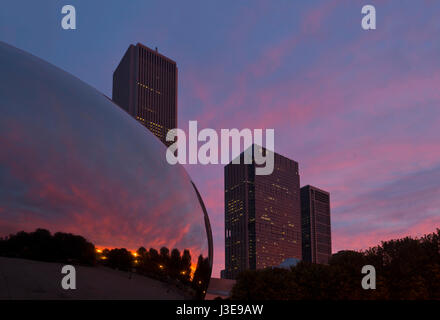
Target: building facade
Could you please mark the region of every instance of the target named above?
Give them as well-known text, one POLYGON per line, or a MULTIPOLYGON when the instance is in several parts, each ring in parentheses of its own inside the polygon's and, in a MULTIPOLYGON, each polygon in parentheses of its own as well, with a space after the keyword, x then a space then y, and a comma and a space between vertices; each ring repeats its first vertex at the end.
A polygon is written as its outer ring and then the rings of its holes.
POLYGON ((177 89, 178 69, 174 61, 158 53, 157 49, 153 50, 139 43, 135 45, 130 45, 113 74, 113 83, 112 100, 146 127, 168 147, 172 142, 166 142, 166 136, 169 130, 177 128, 177 89))
MULTIPOLYGON (((270 175, 255 175, 256 164, 253 160, 251 164, 244 164, 243 157, 239 164, 229 163, 225 168, 225 269, 223 274, 225 278, 234 279, 242 271, 248 269, 259 269, 279 265, 288 258, 302 259, 301 241, 300 178, 298 168, 298 163, 274 152, 274 172, 270 175)), ((267 152, 262 148, 258 147, 256 152, 267 152)))
POLYGON ((312 186, 308 185, 301 188, 301 216, 302 236, 303 260, 314 263, 327 264, 332 254, 331 241, 330 203, 330 194, 327 192, 312 186))

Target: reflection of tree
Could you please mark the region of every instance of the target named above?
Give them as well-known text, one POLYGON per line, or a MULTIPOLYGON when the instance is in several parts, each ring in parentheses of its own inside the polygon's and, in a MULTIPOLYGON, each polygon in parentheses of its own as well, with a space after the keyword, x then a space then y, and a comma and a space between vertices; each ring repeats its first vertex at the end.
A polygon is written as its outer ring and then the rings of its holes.
POLYGON ((182 254, 177 248, 171 250, 164 246, 158 251, 153 248, 148 249, 141 247, 134 253, 124 248, 102 249, 95 249, 94 245, 81 236, 59 232, 52 235, 48 230, 38 229, 34 232, 28 233, 21 231, 4 239, 0 238, 0 256, 5 256, 52 262, 80 263, 90 265, 94 265, 97 261, 105 266, 123 271, 135 272, 139 274, 172 284, 185 291, 190 295, 201 299, 206 291, 210 275, 210 268, 208 259, 200 255, 194 272, 192 272, 192 258, 189 250, 185 249, 182 254))
POLYGON ((147 255, 147 250, 143 247, 140 247, 137 252, 137 254, 141 257, 143 257, 146 253, 147 255))
POLYGON ((140 247, 135 253, 131 253, 125 249, 100 250, 98 258, 105 265, 122 270, 127 270, 132 267, 137 273, 166 282, 172 283, 178 286, 195 292, 196 297, 202 298, 206 292, 209 279, 210 271, 209 260, 201 255, 199 256, 197 265, 193 274, 191 268, 191 255, 189 250, 185 249, 182 254, 175 248, 170 251, 167 247, 162 247, 159 252, 155 249, 151 248, 147 251, 144 247, 140 247))
POLYGON ((184 250, 181 261, 181 269, 182 271, 180 275, 181 280, 185 282, 189 282, 190 281, 191 273, 191 258, 190 251, 188 250, 184 250))
POLYGON ((211 271, 210 269, 209 258, 204 258, 201 254, 198 259, 197 267, 194 273, 194 275, 192 283, 198 295, 199 295, 198 298, 202 298, 206 292, 211 271))
POLYGON ((133 262, 133 257, 131 253, 127 250, 124 248, 120 249, 112 249, 108 251, 108 255, 106 257, 106 264, 111 267, 114 268, 124 271, 131 271, 132 266, 133 262))
POLYGON ((95 263, 95 246, 84 238, 80 236, 71 234, 58 232, 53 235, 47 230, 43 229, 38 229, 34 232, 29 233, 22 231, 0 240, 0 256, 14 257, 28 259, 51 262, 75 262, 83 264, 92 265, 95 263))

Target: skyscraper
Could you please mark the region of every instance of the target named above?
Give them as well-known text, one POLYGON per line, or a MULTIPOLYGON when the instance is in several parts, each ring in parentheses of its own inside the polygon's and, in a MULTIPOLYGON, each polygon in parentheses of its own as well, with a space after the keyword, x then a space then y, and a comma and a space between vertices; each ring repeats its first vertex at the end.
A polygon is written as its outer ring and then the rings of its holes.
POLYGON ((301 188, 301 213, 303 260, 315 263, 327 264, 332 254, 331 243, 330 205, 330 194, 327 192, 312 186, 308 185, 301 188))
POLYGON ((172 142, 166 142, 166 136, 168 131, 177 127, 177 69, 176 62, 158 53, 157 49, 153 50, 137 42, 136 46, 130 45, 113 74, 113 85, 112 100, 150 130, 155 135, 168 147, 172 142))
MULTIPOLYGON (((274 172, 270 175, 255 175, 255 169, 256 165, 254 160, 251 164, 244 164, 242 152, 240 164, 229 163, 225 168, 225 266, 224 277, 234 279, 240 271, 248 269, 259 269, 272 266, 276 266, 288 258, 294 258, 301 259, 301 220, 300 197, 300 179, 298 169, 298 163, 274 152, 274 172)), ((257 152, 267 152, 264 148, 258 147, 257 152)))

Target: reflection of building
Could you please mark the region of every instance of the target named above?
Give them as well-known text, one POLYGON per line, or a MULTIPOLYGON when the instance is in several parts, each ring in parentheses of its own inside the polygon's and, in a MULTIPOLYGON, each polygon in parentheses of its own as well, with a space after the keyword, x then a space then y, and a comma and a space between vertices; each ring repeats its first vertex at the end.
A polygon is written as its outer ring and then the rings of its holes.
POLYGON ((330 197, 329 193, 312 186, 307 185, 301 189, 302 227, 302 236, 303 260, 315 263, 328 263, 331 253, 331 236, 330 213, 330 197))
POLYGON ((143 124, 166 145, 168 146, 173 142, 166 142, 166 134, 171 129, 177 128, 177 67, 174 61, 158 53, 139 43, 136 46, 130 45, 121 61, 113 74, 113 91, 112 100, 143 124))
MULTIPOLYGON (((212 237, 207 214, 201 198, 182 165, 168 165, 164 156, 163 147, 153 135, 149 134, 130 116, 99 92, 71 75, 29 54, 0 42, 0 58, 2 65, 0 76, 0 157, 0 238, 24 230, 28 231, 43 227, 54 232, 78 233, 98 246, 104 245, 115 248, 136 248, 143 246, 150 248, 159 243, 164 247, 190 250, 193 265, 197 264, 199 255, 209 259, 209 264, 203 259, 203 272, 194 275, 194 279, 199 279, 197 290, 202 293, 210 278, 212 259, 212 237), (26 173, 26 179, 2 173, 26 173), (26 214, 26 227, 23 226, 23 214, 26 214), (42 175, 49 179, 39 179, 42 175)), ((101 298, 122 298, 121 293, 111 280, 107 290, 100 290, 101 298)), ((51 283, 50 273, 43 272, 32 275, 34 283, 51 283)), ((169 286, 159 287, 152 283, 148 288, 157 288, 150 294, 162 299, 169 290, 169 286)), ((88 289, 80 285, 73 295, 77 298, 87 298, 88 289)), ((27 297, 17 288, 18 297, 38 298, 26 284, 22 289, 27 291, 27 297)), ((22 284, 23 274, 11 264, 12 275, 22 284)), ((90 288, 101 288, 105 277, 90 284, 90 288)), ((31 269, 26 261, 22 264, 27 270, 31 269)), ((11 279, 6 278, 7 282, 18 288, 11 279)), ((0 280, 0 296, 3 287, 0 280)), ((90 281, 96 278, 91 275, 90 281)))
MULTIPOLYGON (((274 158, 274 172, 270 175, 255 175, 255 164, 228 164, 225 168, 225 270, 222 277, 234 279, 240 271, 247 269, 258 269, 278 265, 288 258, 294 258, 301 259, 301 220, 300 197, 300 179, 298 169, 298 163, 294 161, 275 153, 274 158)), ((263 149, 258 147, 256 152, 267 152, 263 149)))

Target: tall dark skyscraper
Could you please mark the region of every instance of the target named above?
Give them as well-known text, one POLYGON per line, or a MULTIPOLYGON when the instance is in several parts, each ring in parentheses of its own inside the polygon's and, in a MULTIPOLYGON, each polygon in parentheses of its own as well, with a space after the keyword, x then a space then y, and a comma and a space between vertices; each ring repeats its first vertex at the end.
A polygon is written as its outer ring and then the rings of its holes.
POLYGON ((315 263, 327 264, 332 254, 331 243, 330 203, 330 194, 313 186, 308 185, 301 188, 301 212, 303 260, 315 263))
MULTIPOLYGON (((274 172, 270 175, 255 175, 256 164, 243 164, 243 153, 241 154, 242 160, 239 165, 230 163, 225 167, 225 267, 222 277, 234 279, 240 271, 248 269, 259 269, 271 266, 276 266, 288 258, 301 259, 301 220, 300 197, 300 178, 298 168, 298 163, 278 154, 274 153, 274 172)), ((267 152, 262 148, 258 148, 258 152, 267 152)))
POLYGON ((112 100, 150 130, 155 135, 168 147, 172 142, 166 142, 166 135, 170 129, 177 128, 177 81, 178 73, 176 62, 158 53, 158 52, 139 43, 135 46, 131 44, 113 74, 113 85, 112 100))

